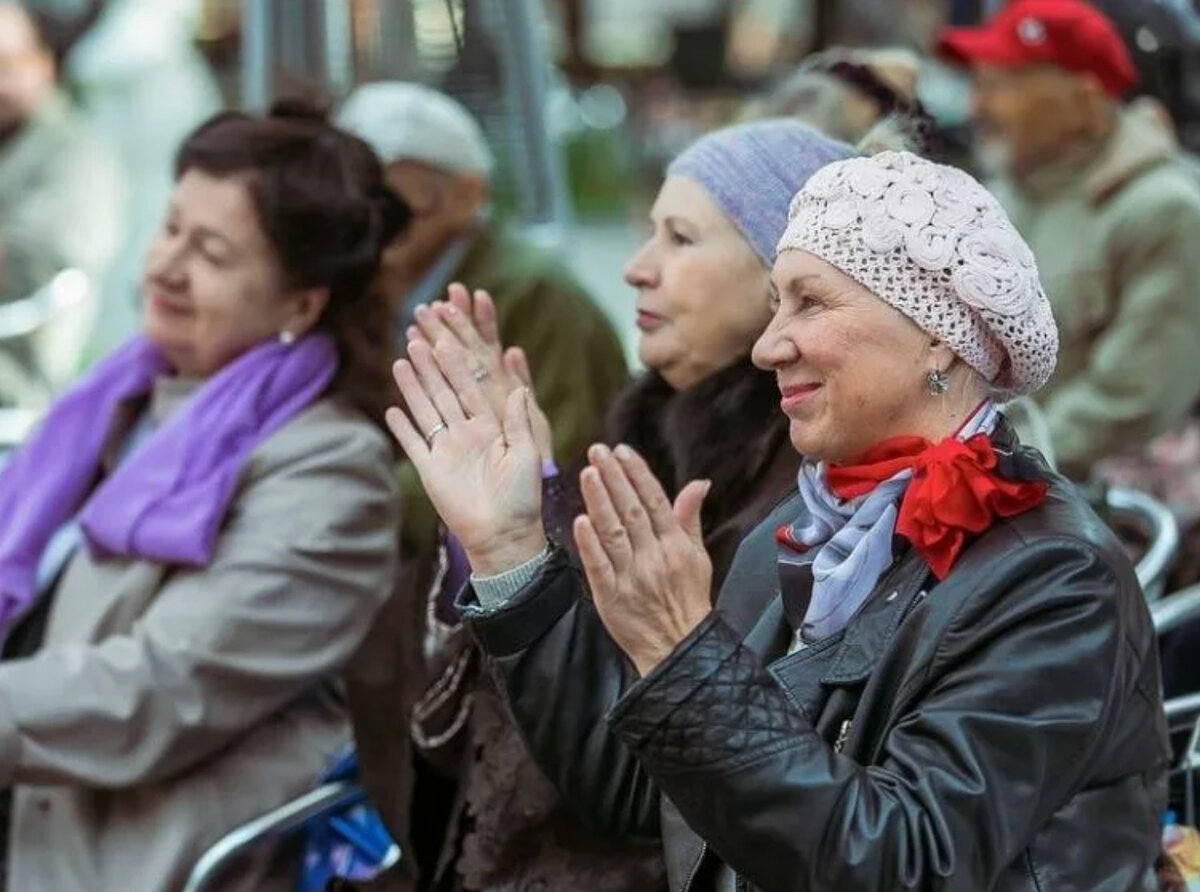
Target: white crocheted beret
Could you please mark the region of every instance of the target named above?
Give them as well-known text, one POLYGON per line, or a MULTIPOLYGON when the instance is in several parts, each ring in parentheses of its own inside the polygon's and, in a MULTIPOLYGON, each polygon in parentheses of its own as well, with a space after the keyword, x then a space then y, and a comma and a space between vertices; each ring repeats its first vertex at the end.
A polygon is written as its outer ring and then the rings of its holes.
POLYGON ((875 156, 831 163, 814 174, 791 202, 788 225, 777 251, 802 250, 815 254, 864 286, 945 344, 1003 394, 1030 394, 1044 386, 1054 370, 1058 346, 1057 328, 1031 252, 993 196, 967 173, 903 152, 885 152, 875 156))

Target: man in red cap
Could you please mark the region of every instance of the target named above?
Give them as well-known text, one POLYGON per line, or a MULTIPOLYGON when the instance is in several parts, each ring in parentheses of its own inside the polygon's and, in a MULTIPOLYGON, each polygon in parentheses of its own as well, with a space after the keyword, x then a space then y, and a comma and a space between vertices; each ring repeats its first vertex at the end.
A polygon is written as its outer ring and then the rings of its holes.
POLYGON ((1086 479, 1099 459, 1141 451, 1153 437, 1181 423, 1200 396, 1200 186, 1181 164, 1174 136, 1147 116, 1127 110, 1123 101, 1137 77, 1128 54, 1112 22, 1082 0, 1012 0, 981 28, 947 28, 939 40, 941 55, 970 66, 974 77, 974 109, 980 160, 995 178, 994 190, 1033 249, 1061 331, 1058 371, 1041 398, 1060 467, 1076 479, 1086 479))

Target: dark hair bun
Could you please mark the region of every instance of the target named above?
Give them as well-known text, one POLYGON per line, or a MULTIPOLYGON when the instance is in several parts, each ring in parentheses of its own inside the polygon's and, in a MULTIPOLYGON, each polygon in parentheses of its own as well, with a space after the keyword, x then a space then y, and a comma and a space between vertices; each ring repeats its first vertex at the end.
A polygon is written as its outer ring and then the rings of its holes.
POLYGON ((293 96, 281 98, 274 101, 269 109, 268 115, 273 118, 306 121, 314 123, 328 123, 330 108, 327 104, 323 104, 306 97, 293 96))

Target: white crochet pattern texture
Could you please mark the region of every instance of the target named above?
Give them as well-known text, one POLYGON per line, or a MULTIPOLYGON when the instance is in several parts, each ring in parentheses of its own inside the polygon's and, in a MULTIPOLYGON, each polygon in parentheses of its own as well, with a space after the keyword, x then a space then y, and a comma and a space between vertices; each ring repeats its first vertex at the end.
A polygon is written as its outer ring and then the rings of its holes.
POLYGON ((1030 250, 993 196, 967 173, 903 152, 885 152, 875 156, 831 163, 813 175, 791 203, 788 225, 777 250, 806 250, 844 272, 948 346, 1003 394, 1028 394, 1042 388, 1054 370, 1058 347, 1057 329, 1030 250))

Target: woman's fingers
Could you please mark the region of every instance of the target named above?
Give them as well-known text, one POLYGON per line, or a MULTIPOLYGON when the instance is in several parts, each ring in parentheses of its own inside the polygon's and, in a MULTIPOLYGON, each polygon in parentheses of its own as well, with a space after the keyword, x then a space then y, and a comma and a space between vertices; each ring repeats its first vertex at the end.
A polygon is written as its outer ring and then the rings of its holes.
POLYGON ((589 449, 588 456, 591 465, 599 471, 605 488, 622 524, 635 547, 649 545, 656 539, 647 509, 621 464, 606 446, 598 444, 589 449))
POLYGON ((505 440, 511 450, 534 458, 540 458, 540 453, 535 440, 531 417, 530 395, 524 388, 513 391, 507 398, 503 429, 505 440))
POLYGON ((484 341, 498 349, 500 345, 500 337, 498 329, 498 318, 494 301, 491 295, 485 290, 475 290, 474 295, 473 312, 475 325, 484 341))
POLYGON ((466 354, 461 345, 454 341, 444 341, 435 347, 434 358, 462 407, 469 417, 491 416, 499 424, 501 419, 496 417, 491 405, 478 382, 473 377, 466 354))
POLYGON ((466 286, 458 282, 450 284, 447 290, 447 302, 464 312, 471 313, 471 296, 469 291, 466 286))
POLYGON ((416 426, 417 432, 424 438, 439 425, 443 423, 443 419, 426 390, 424 385, 410 362, 402 359, 395 363, 393 370, 396 383, 416 426))
POLYGON ((711 479, 703 481, 691 481, 679 493, 672 508, 672 513, 685 534, 697 545, 703 547, 703 533, 701 519, 701 513, 704 501, 712 485, 711 479))
POLYGON ((675 528, 677 524, 671 503, 662 486, 642 457, 629 446, 622 444, 617 446, 613 453, 626 473, 628 479, 641 502, 645 507, 652 528, 655 534, 661 537, 675 528))
POLYGON ((611 561, 591 520, 585 515, 580 515, 573 523, 574 539, 593 599, 602 606, 615 594, 616 584, 616 574, 611 561))
POLYGON ((499 360, 497 348, 484 342, 474 323, 469 311, 465 312, 453 304, 447 304, 440 308, 445 323, 458 340, 472 355, 479 366, 487 369, 489 373, 496 373, 499 360))
POLYGON ((505 351, 503 358, 504 367, 509 374, 518 380, 526 387, 532 389, 533 385, 532 375, 525 352, 519 347, 513 347, 505 351))
POLYGON ((409 358, 429 399, 444 422, 449 425, 463 420, 466 416, 457 395, 446 380, 434 357, 433 349, 426 342, 418 341, 409 344, 408 349, 409 358))
POLYGON ((440 341, 453 336, 452 332, 437 310, 432 306, 421 304, 414 310, 414 319, 421 338, 431 345, 435 345, 440 341))
POLYGON ((385 414, 385 421, 406 455, 420 467, 429 453, 429 448, 424 438, 405 414, 403 410, 396 407, 390 407, 385 414))
POLYGON ((632 544, 627 531, 613 504, 599 470, 594 467, 587 467, 580 475, 581 491, 588 518, 615 572, 619 573, 630 564, 632 557, 632 544))

